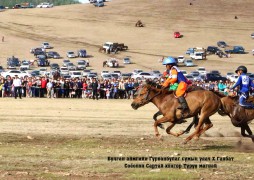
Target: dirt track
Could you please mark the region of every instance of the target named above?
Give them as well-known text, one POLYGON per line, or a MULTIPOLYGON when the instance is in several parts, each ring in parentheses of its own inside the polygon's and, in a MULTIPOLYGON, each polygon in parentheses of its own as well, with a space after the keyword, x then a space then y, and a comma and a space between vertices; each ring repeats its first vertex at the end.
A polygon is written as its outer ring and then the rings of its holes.
MULTIPOLYGON (((210 176, 214 179, 244 179, 252 177, 253 161, 253 154, 254 146, 250 139, 242 138, 239 133, 239 129, 235 128, 229 121, 229 118, 215 115, 211 118, 214 125, 197 143, 194 139, 186 145, 182 144, 183 140, 187 135, 177 138, 167 135, 164 130, 160 130, 164 140, 159 142, 154 136, 153 123, 152 116, 156 109, 152 104, 147 105, 136 111, 131 108, 131 100, 103 100, 65 99, 45 99, 35 98, 19 99, 5 98, 0 100, 2 101, 0 123, 0 144, 1 142, 0 155, 5 158, 0 162, 0 174, 3 178, 16 179, 47 179, 51 178, 62 179, 92 179, 96 178, 103 179, 163 179, 167 178, 176 179, 184 179, 209 178, 210 176), (122 167, 129 161, 121 161, 111 162, 107 160, 108 156, 119 157, 125 157, 129 156, 134 157, 147 157, 151 155, 165 157, 169 156, 190 157, 210 157, 215 156, 224 157, 228 156, 236 158, 233 162, 227 162, 215 161, 219 168, 211 169, 199 169, 195 170, 183 168, 179 169, 171 169, 169 174, 168 169, 162 168, 157 169, 143 168, 139 169, 122 167), (240 174, 233 173, 242 166, 242 162, 247 165, 240 174), (161 173, 153 173, 153 171, 158 171, 161 173), (187 175, 192 172, 192 176, 187 175), (133 175, 136 171, 137 175, 133 175), (209 172, 209 176, 205 173, 209 172)), ((172 130, 177 131, 186 128, 188 122, 183 125, 179 125, 172 130)), ((138 163, 144 164, 148 163, 144 161, 138 163)), ((253 123, 249 125, 254 129, 253 123)), ((209 160, 204 163, 211 163, 209 160)), ((156 163, 166 163, 160 161, 156 163)), ((200 163, 195 161, 190 163, 200 163)), ((138 162, 133 161, 134 164, 138 162)))

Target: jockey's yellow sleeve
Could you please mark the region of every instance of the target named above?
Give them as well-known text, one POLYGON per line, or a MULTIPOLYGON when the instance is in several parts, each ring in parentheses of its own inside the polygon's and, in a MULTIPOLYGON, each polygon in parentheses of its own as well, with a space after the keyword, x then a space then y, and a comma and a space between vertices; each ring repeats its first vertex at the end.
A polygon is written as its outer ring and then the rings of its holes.
POLYGON ((176 69, 172 69, 170 73, 170 75, 162 85, 162 86, 167 87, 169 87, 170 84, 173 84, 178 81, 177 80, 178 73, 176 69))

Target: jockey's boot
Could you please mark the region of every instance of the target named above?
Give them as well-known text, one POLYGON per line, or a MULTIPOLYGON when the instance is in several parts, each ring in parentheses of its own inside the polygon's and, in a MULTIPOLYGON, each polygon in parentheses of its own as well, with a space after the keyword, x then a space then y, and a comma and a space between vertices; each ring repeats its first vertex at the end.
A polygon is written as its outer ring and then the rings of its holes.
POLYGON ((180 96, 179 98, 178 96, 178 101, 180 104, 180 106, 176 109, 182 109, 182 114, 181 112, 182 116, 183 118, 186 112, 187 113, 186 117, 189 113, 189 108, 187 103, 184 97, 185 96, 180 96))

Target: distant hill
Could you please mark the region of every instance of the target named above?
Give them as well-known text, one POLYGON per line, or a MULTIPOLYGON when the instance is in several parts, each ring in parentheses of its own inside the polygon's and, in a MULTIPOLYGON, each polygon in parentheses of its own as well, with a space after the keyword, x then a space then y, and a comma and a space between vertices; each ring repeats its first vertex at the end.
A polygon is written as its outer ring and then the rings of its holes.
POLYGON ((61 5, 74 4, 78 4, 80 3, 79 0, 46 0, 48 1, 42 0, 10 0, 12 1, 8 0, 1 0, 0 2, 0 6, 2 6, 12 8, 15 4, 19 4, 27 2, 30 3, 34 4, 34 6, 35 6, 43 2, 48 2, 52 3, 56 6, 61 5))

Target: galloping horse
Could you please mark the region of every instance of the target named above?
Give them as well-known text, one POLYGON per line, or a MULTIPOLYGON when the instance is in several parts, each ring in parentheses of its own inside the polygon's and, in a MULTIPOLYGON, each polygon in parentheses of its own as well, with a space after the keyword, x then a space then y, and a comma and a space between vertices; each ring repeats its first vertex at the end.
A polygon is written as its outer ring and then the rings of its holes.
MULTIPOLYGON (((222 94, 218 93, 218 95, 220 95, 222 104, 221 108, 218 112, 221 116, 227 115, 230 117, 232 124, 236 127, 240 127, 241 129, 241 134, 243 137, 247 137, 251 138, 254 143, 254 137, 252 132, 248 124, 248 122, 249 122, 254 119, 254 109, 246 109, 242 107, 238 104, 238 97, 234 97, 226 96, 222 94), (245 132, 246 130, 249 135, 245 134, 245 132)), ((251 98, 249 98, 248 101, 253 102, 253 97, 251 98)))
POLYGON ((154 122, 155 135, 158 137, 160 136, 157 125, 166 122, 171 122, 171 125, 167 126, 166 132, 175 136, 179 136, 179 133, 174 133, 170 131, 175 125, 179 120, 187 118, 196 116, 200 113, 198 124, 195 131, 189 136, 185 139, 185 143, 191 140, 194 136, 198 138, 200 135, 213 126, 211 122, 206 124, 205 128, 202 128, 203 124, 209 117, 217 112, 221 105, 220 99, 217 95, 212 92, 203 90, 198 90, 190 92, 186 97, 187 102, 190 110, 188 114, 184 114, 183 118, 182 115, 181 110, 177 109, 179 105, 178 100, 174 96, 173 91, 163 90, 159 88, 153 83, 147 82, 143 87, 138 90, 136 95, 131 105, 135 110, 142 106, 143 106, 151 102, 163 113, 163 117, 158 120, 154 122))

